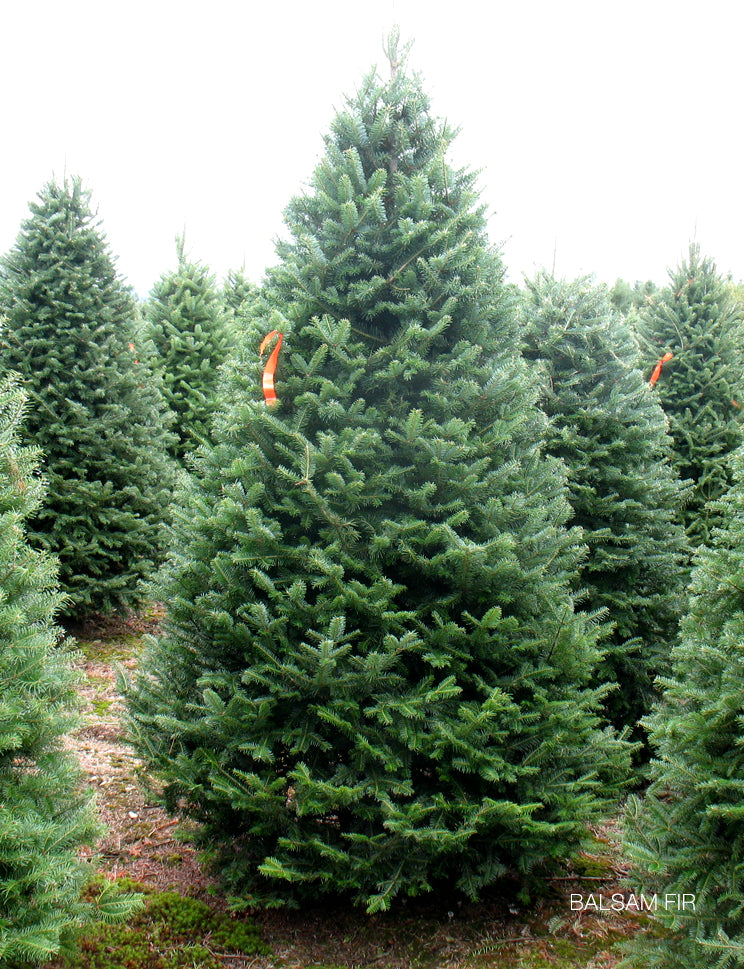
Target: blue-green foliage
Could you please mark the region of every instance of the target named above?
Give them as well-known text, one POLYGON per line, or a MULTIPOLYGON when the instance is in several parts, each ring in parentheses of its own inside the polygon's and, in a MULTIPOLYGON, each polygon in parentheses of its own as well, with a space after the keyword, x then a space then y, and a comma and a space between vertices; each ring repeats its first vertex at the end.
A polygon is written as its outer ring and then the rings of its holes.
POLYGON ((0 263, 0 365, 21 375, 31 403, 27 425, 28 437, 42 450, 44 471, 50 481, 47 501, 27 524, 31 541, 58 556, 60 581, 67 598, 64 609, 74 615, 125 608, 142 600, 141 584, 162 558, 166 513, 174 476, 165 454, 169 417, 148 361, 148 349, 138 337, 134 298, 116 274, 113 260, 79 180, 46 184, 22 227, 15 246, 0 263))
POLYGON ((39 508, 42 487, 37 472, 39 454, 19 444, 24 398, 16 380, 5 378, 0 385, 0 965, 7 966, 29 961, 42 963, 60 948, 79 921, 87 916, 90 907, 80 902, 80 894, 90 870, 78 858, 79 849, 93 841, 97 827, 89 796, 79 789, 79 774, 75 760, 63 745, 64 735, 73 725, 74 682, 67 650, 59 645, 59 631, 54 624, 54 614, 63 602, 56 583, 55 564, 47 555, 29 548, 24 531, 25 520, 39 508))
POLYGON ((680 478, 693 481, 692 494, 681 511, 680 518, 693 545, 705 544, 717 522, 715 501, 725 493, 730 482, 727 458, 744 440, 741 408, 744 404, 744 311, 734 298, 730 287, 717 271, 712 259, 701 257, 699 247, 691 245, 688 258, 670 276, 670 284, 643 304, 637 324, 644 353, 647 377, 666 352, 674 356, 665 364, 655 387, 668 420, 673 444, 672 463, 680 478))
POLYGON ((605 609, 613 626, 609 654, 597 673, 600 682, 617 681, 620 689, 607 699, 615 723, 636 729, 637 720, 651 709, 654 677, 667 669, 668 657, 683 607, 689 554, 684 532, 678 520, 687 490, 680 483, 670 463, 671 446, 663 410, 639 369, 639 349, 628 323, 614 310, 606 290, 587 279, 564 282, 543 273, 527 283, 521 306, 523 353, 539 366, 543 385, 541 403, 550 420, 546 437, 549 452, 565 461, 569 474, 569 495, 573 512, 570 524, 581 526, 590 552, 573 577, 573 589, 586 591, 584 601, 591 610, 605 609))
POLYGON ((672 674, 662 681, 664 698, 646 722, 655 757, 651 764, 652 783, 645 798, 631 800, 627 820, 627 849, 635 866, 634 883, 647 893, 695 896, 695 908, 660 910, 656 917, 674 931, 655 947, 649 940, 643 951, 644 967, 704 969, 740 967, 744 962, 744 655, 744 452, 740 451, 732 459, 733 487, 710 511, 722 524, 713 534, 709 547, 699 548, 692 579, 690 612, 683 621, 681 643, 672 651, 672 674))
POLYGON ((202 822, 204 838, 218 851, 223 875, 252 899, 276 901, 340 892, 372 911, 388 907, 395 897, 449 885, 473 897, 509 870, 527 875, 577 849, 589 821, 606 809, 628 767, 627 750, 597 719, 603 692, 588 685, 601 655, 593 622, 575 614, 567 583, 584 551, 579 535, 562 527, 569 514, 563 466, 540 453, 546 421, 536 405, 537 387, 519 353, 516 322, 500 259, 489 247, 472 173, 452 170, 445 158, 453 133, 432 116, 420 82, 398 66, 387 83, 371 73, 335 119, 309 193, 292 201, 286 212, 292 239, 279 245, 280 260, 253 312, 252 327, 285 334, 276 377, 277 405, 264 404, 256 344, 229 369, 225 402, 214 427, 214 446, 204 451, 179 501, 175 548, 161 586, 170 610, 164 635, 153 647, 129 705, 141 755, 164 783, 165 803, 202 822))
POLYGON ((170 450, 173 457, 183 463, 200 442, 208 438, 220 367, 231 351, 233 340, 226 311, 213 277, 204 265, 188 260, 184 254, 183 239, 178 239, 178 268, 162 276, 153 289, 146 307, 147 321, 144 332, 154 345, 156 365, 161 375, 165 400, 175 416, 177 437, 170 450))

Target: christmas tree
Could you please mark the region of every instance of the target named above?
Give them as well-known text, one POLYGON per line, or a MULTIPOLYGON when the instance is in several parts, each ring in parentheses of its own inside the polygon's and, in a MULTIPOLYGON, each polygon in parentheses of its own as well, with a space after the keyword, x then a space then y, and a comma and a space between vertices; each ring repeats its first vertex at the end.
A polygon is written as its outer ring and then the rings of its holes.
POLYGON ((29 547, 24 532, 24 521, 38 509, 42 485, 37 473, 38 453, 18 443, 24 400, 16 379, 5 378, 0 385, 0 630, 0 965, 9 966, 45 961, 70 939, 78 922, 91 916, 91 906, 80 901, 81 891, 91 875, 90 867, 79 860, 79 848, 92 842, 99 832, 89 795, 80 791, 78 766, 64 746, 64 735, 74 723, 72 709, 75 693, 69 653, 60 643, 59 630, 54 627, 54 614, 63 600, 56 585, 55 564, 50 557, 29 547))
POLYGON ((0 264, 0 311, 5 317, 0 338, 0 357, 4 368, 20 372, 32 404, 27 425, 28 438, 42 450, 50 497, 29 522, 30 541, 59 557, 61 585, 69 599, 65 608, 72 615, 125 608, 141 600, 141 580, 149 576, 162 556, 165 514, 172 485, 172 472, 164 450, 169 441, 167 409, 147 361, 147 346, 134 344, 136 309, 132 295, 117 276, 114 262, 78 179, 58 184, 52 180, 38 196, 13 248, 0 264))
POLYGON ((200 456, 177 515, 177 537, 161 594, 170 606, 166 633, 153 647, 131 698, 132 727, 144 759, 162 780, 165 803, 202 822, 203 837, 216 849, 222 874, 256 903, 340 893, 373 911, 387 908, 395 897, 449 886, 473 897, 508 871, 528 874, 573 852, 628 772, 627 747, 597 720, 603 692, 587 686, 601 655, 593 622, 575 613, 567 582, 584 550, 577 534, 562 527, 569 513, 562 465, 540 453, 545 421, 536 404, 537 389, 518 351, 516 323, 500 257, 489 248, 472 173, 452 170, 445 158, 453 133, 433 117, 420 81, 405 71, 393 36, 389 50, 393 76, 385 83, 373 71, 335 119, 309 192, 289 204, 286 219, 293 238, 277 247, 282 261, 270 275, 261 305, 268 339, 261 362, 255 345, 230 369, 226 404, 214 424, 215 444, 200 456))
POLYGON ((744 330, 742 326, 742 308, 732 297, 731 289, 718 273, 712 260, 701 257, 698 245, 691 245, 688 258, 670 277, 670 285, 644 304, 638 320, 639 333, 646 356, 647 372, 655 385, 668 420, 674 445, 673 464, 681 479, 690 479, 694 484, 691 499, 684 505, 682 520, 693 545, 705 544, 717 522, 714 502, 726 491, 729 484, 727 456, 742 443, 741 405, 744 394, 744 330))
POLYGON ((639 349, 630 327, 613 307, 605 289, 584 278, 566 283, 544 273, 527 283, 522 304, 523 352, 528 359, 539 364, 543 379, 542 406, 551 420, 547 433, 548 451, 564 460, 569 470, 569 491, 573 515, 570 524, 581 525, 590 552, 574 579, 574 588, 586 590, 586 605, 592 610, 605 609, 614 628, 606 661, 598 672, 600 681, 617 681, 621 689, 607 699, 615 724, 633 726, 651 708, 653 678, 663 670, 682 610, 689 555, 683 529, 676 521, 685 494, 670 464, 671 445, 662 409, 639 369, 639 349))
MULTIPOLYGON (((733 486, 711 511, 722 524, 708 547, 699 548, 692 577, 690 611, 683 621, 681 643, 672 651, 672 675, 663 681, 663 701, 646 721, 656 756, 651 765, 652 783, 644 800, 631 799, 627 820, 628 851, 635 866, 634 889, 671 899, 671 904, 660 907, 655 916, 672 933, 643 940, 643 966, 694 969, 733 969, 744 964, 744 818, 741 811, 744 792, 744 479, 744 453, 740 450, 732 457, 733 486)), ((638 966, 636 946, 628 966, 638 966)))
POLYGON ((177 440, 171 449, 173 457, 183 462, 198 444, 208 437, 220 367, 230 352, 233 342, 224 307, 214 279, 207 268, 185 258, 183 238, 177 240, 178 266, 175 271, 164 274, 154 287, 147 308, 148 325, 145 333, 153 341, 162 377, 166 401, 176 417, 177 440))
POLYGON ((654 297, 658 290, 657 284, 650 280, 643 282, 636 280, 633 286, 619 277, 609 292, 609 297, 614 307, 624 316, 629 316, 637 312, 639 308, 653 301, 654 297))
POLYGON ((242 332, 245 328, 260 294, 259 288, 246 277, 244 269, 229 271, 224 281, 222 289, 222 300, 227 316, 231 323, 235 332, 242 332))

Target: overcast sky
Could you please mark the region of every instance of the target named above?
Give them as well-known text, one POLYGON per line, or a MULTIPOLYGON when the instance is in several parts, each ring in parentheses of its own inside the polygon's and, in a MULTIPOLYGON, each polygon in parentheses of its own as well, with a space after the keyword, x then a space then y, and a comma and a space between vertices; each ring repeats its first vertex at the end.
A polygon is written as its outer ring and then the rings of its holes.
POLYGON ((414 41, 409 64, 423 75, 434 112, 462 130, 452 149, 452 162, 480 170, 481 195, 490 212, 490 231, 515 282, 544 266, 567 278, 593 272, 602 281, 652 279, 661 284, 695 238, 723 272, 744 279, 744 178, 742 174, 742 56, 744 5, 740 0, 506 0, 500 3, 405 0, 284 2, 160 0, 31 0, 0 4, 0 89, 2 96, 0 158, 0 252, 12 246, 31 199, 52 175, 79 174, 91 192, 120 271, 144 297, 161 273, 175 265, 175 235, 185 229, 187 251, 220 276, 241 265, 256 283, 274 259, 273 240, 282 229, 282 210, 310 177, 331 118, 373 63, 386 71, 381 39, 397 21, 404 37, 414 41))

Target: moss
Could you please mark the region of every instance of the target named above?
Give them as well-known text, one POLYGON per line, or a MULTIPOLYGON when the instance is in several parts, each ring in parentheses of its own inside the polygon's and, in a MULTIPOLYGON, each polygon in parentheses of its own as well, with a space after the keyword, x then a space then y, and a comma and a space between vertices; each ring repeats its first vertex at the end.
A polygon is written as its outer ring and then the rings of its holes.
POLYGON ((104 716, 108 712, 112 705, 112 701, 108 700, 102 699, 101 700, 97 700, 92 703, 92 709, 95 714, 99 716, 104 716))
POLYGON ((614 859, 607 853, 595 853, 583 852, 573 859, 573 866, 576 872, 579 877, 596 879, 600 878, 607 879, 612 879, 614 872, 614 859))
MULTIPOLYGON (((551 947, 542 947, 538 950, 531 950, 524 947, 518 950, 495 952, 489 956, 473 957, 462 963, 463 969, 526 969, 585 969, 595 966, 593 959, 600 957, 611 950, 611 945, 606 944, 599 948, 575 945, 564 947, 559 951, 551 947)), ((604 959, 595 965, 608 965, 604 959)))
POLYGON ((145 895, 145 907, 126 925, 96 924, 79 938, 77 953, 71 957, 65 957, 49 965, 48 969, 170 969, 223 969, 225 953, 239 953, 248 956, 270 954, 270 948, 261 940, 259 930, 252 924, 215 911, 205 902, 173 892, 154 892, 127 879, 121 879, 116 886, 123 892, 139 891, 145 895))
POLYGON ((76 645, 87 661, 103 662, 122 661, 138 655, 143 650, 143 635, 132 633, 119 633, 115 636, 92 639, 77 639, 76 645))

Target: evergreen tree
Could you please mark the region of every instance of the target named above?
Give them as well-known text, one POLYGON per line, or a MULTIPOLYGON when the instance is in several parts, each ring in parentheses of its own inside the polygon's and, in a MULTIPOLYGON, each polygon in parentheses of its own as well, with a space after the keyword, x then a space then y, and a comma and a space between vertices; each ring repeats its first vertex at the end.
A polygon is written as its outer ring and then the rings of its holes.
POLYGON ((208 437, 220 367, 230 352, 233 342, 222 301, 214 278, 205 266, 188 260, 184 253, 184 243, 181 237, 177 242, 178 266, 175 271, 164 274, 154 287, 147 308, 148 326, 146 332, 154 344, 162 376, 166 401, 176 417, 177 440, 172 447, 172 455, 182 462, 200 442, 208 437))
POLYGON ((732 300, 740 309, 743 315, 744 313, 744 282, 735 283, 729 279, 728 284, 732 300))
POLYGON ((91 906, 80 901, 81 891, 91 875, 90 866, 79 861, 79 848, 92 843, 98 831, 90 797, 80 791, 78 766, 64 746, 64 734, 71 728, 75 691, 68 650, 59 646, 59 630, 54 627, 54 614, 63 600, 56 585, 54 560, 28 546, 23 523, 39 506, 42 484, 36 472, 38 454, 18 442, 24 399, 16 380, 5 377, 0 386, 0 964, 7 966, 47 961, 69 938, 77 923, 90 916, 91 906))
POLYGON ((164 519, 172 485, 172 473, 165 453, 168 419, 162 395, 147 363, 147 347, 134 344, 136 311, 132 295, 117 276, 111 255, 79 181, 51 182, 39 194, 13 248, 0 264, 0 312, 6 317, 0 337, 0 359, 4 368, 20 372, 33 405, 28 420, 28 437, 43 451, 50 498, 28 524, 31 541, 59 557, 61 585, 69 598, 66 608, 73 616, 96 610, 109 611, 137 604, 141 596, 140 584, 162 557, 164 519))
POLYGON ((681 479, 691 479, 694 484, 692 494, 683 511, 682 521, 693 545, 705 544, 716 524, 715 502, 728 488, 727 456, 743 442, 740 406, 744 401, 744 330, 742 326, 742 309, 731 297, 730 288, 717 272, 713 261, 700 257, 699 246, 691 245, 688 259, 670 277, 671 283, 642 309, 638 325, 649 371, 667 352, 674 356, 664 364, 655 384, 668 419, 674 444, 673 464, 681 479))
POLYGON ((644 284, 637 280, 632 287, 626 280, 618 278, 609 293, 610 299, 614 307, 625 316, 629 315, 652 301, 658 290, 657 284, 648 279, 644 284))
MULTIPOLYGON (((672 930, 671 935, 643 940, 643 966, 673 969, 733 969, 744 964, 744 727, 744 453, 740 450, 732 459, 734 485, 713 510, 723 526, 715 532, 710 546, 698 549, 692 580, 690 613, 683 620, 681 642, 672 652, 672 675, 663 681, 663 701, 647 722, 656 756, 650 767, 652 783, 644 800, 631 799, 627 820, 628 851, 635 866, 633 886, 647 893, 673 897, 669 909, 660 907, 655 917, 672 930), (676 895, 694 896, 694 907, 677 905, 676 895)), ((638 966, 636 945, 628 966, 638 966)))
POLYGON ((255 305, 259 298, 260 292, 259 288, 246 277, 243 269, 235 271, 231 270, 225 279, 222 290, 222 299, 228 318, 232 323, 235 330, 245 330, 255 305))
POLYGON ((681 616, 688 555, 684 531, 675 520, 685 494, 669 463, 671 447, 664 414, 639 369, 639 349, 630 327, 614 309, 604 287, 593 285, 590 279, 562 282, 544 273, 527 283, 522 305, 523 353, 529 360, 539 362, 543 380, 543 408, 551 419, 547 435, 548 452, 564 460, 569 470, 569 492, 573 515, 571 523, 582 527, 590 552, 574 579, 574 590, 585 589, 587 606, 593 611, 605 608, 614 627, 607 660, 598 673, 600 681, 617 681, 621 688, 607 700, 616 724, 633 726, 651 708, 653 678, 662 671, 681 616))
POLYGON ((568 513, 563 467, 540 452, 545 420, 535 403, 537 390, 518 351, 516 324, 499 257, 487 247, 484 211, 477 203, 473 174, 449 168, 445 156, 453 133, 432 116, 419 80, 404 72, 393 37, 389 83, 372 73, 335 119, 309 193, 292 201, 286 213, 293 240, 279 244, 280 263, 268 278, 264 327, 285 337, 276 374, 277 403, 264 403, 255 345, 229 372, 225 407, 215 422, 215 446, 201 454, 177 519, 175 550, 163 583, 170 616, 130 699, 133 728, 146 763, 163 779, 165 803, 202 822, 204 837, 217 848, 222 873, 255 901, 341 892, 372 911, 387 908, 394 897, 449 885, 474 896, 506 872, 528 873, 575 850, 628 771, 627 749, 597 718, 602 692, 587 686, 600 654, 592 621, 574 613, 567 580, 583 550, 576 533, 562 528, 568 513))

